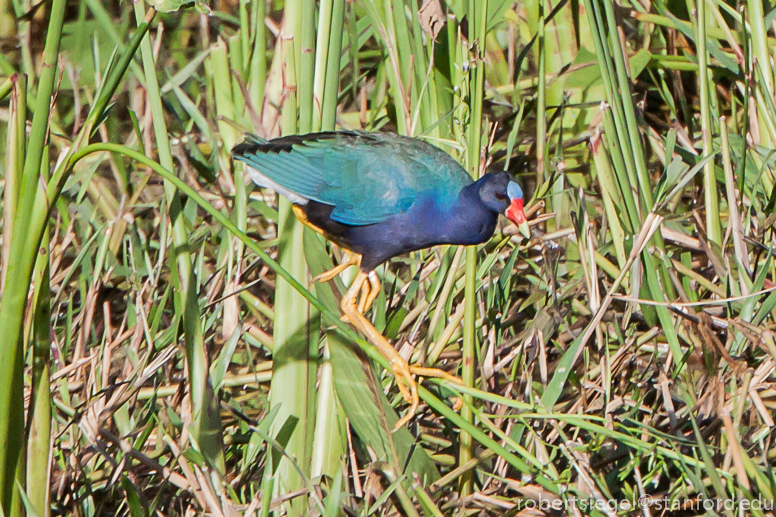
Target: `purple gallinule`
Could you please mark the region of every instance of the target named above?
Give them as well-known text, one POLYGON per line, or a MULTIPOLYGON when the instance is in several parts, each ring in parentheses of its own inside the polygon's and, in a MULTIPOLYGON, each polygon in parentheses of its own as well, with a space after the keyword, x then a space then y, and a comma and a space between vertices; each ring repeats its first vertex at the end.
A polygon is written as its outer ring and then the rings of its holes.
POLYGON ((447 153, 421 140, 388 133, 370 133, 355 131, 339 131, 281 137, 270 141, 251 135, 231 150, 234 158, 246 163, 252 180, 260 186, 273 189, 290 200, 299 219, 351 254, 340 265, 313 280, 329 281, 351 265, 359 265, 359 273, 341 301, 341 308, 346 318, 371 341, 389 361, 401 393, 411 406, 410 411, 397 423, 397 429, 411 418, 418 405, 417 387, 413 375, 457 379, 440 370, 410 366, 364 316, 379 292, 381 285, 374 269, 392 257, 440 244, 473 245, 487 241, 494 232, 499 214, 504 213, 528 237, 529 231, 523 208, 523 192, 507 172, 491 172, 476 181, 447 153))

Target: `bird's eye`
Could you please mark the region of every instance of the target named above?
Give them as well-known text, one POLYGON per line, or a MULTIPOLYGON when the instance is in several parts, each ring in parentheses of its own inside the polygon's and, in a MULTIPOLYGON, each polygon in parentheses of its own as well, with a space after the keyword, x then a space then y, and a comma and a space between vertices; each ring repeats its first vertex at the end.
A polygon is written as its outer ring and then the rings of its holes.
POLYGON ((500 201, 505 201, 508 199, 506 195, 502 193, 498 192, 495 194, 496 199, 500 201))

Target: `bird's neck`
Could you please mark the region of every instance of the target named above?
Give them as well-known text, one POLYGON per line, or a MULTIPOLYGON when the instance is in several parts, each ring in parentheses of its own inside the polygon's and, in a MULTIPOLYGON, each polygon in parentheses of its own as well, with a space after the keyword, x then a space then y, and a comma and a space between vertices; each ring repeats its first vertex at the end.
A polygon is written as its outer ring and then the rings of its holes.
POLYGON ((448 228, 450 242, 456 244, 477 244, 487 241, 492 235, 498 219, 498 214, 489 209, 482 201, 479 195, 479 187, 478 183, 472 183, 462 189, 455 204, 451 209, 451 216, 448 228))

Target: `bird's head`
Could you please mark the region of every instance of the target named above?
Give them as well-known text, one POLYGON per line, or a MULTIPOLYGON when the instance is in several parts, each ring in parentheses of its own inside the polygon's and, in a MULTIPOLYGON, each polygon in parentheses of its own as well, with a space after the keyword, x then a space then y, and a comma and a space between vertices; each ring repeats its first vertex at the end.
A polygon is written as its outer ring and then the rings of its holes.
POLYGON ((523 192, 519 184, 505 171, 499 171, 486 174, 479 181, 479 195, 484 205, 495 212, 502 213, 517 226, 520 231, 526 238, 530 238, 530 231, 524 211, 524 203, 523 192))

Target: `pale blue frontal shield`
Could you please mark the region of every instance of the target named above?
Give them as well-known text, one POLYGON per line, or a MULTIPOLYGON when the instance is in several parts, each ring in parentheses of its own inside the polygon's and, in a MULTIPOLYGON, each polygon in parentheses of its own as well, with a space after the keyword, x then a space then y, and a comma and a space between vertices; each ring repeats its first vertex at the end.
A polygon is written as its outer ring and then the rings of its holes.
POLYGON ((507 194, 510 200, 520 199, 524 196, 521 188, 516 182, 510 181, 507 188, 507 194))

